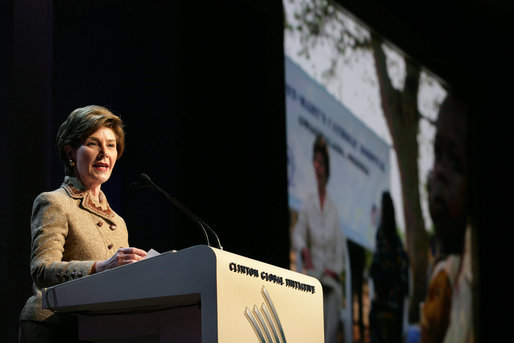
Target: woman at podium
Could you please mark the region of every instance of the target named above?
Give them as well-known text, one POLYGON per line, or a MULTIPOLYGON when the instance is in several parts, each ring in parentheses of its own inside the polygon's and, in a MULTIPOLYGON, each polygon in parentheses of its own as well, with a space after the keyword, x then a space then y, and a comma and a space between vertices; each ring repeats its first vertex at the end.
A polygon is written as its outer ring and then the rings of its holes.
POLYGON ((109 179, 117 160, 122 156, 124 149, 124 134, 122 120, 104 107, 92 105, 74 110, 60 127, 57 136, 58 149, 65 168, 65 177, 61 187, 53 191, 42 193, 34 200, 31 219, 31 252, 30 269, 33 281, 33 294, 27 301, 21 313, 19 338, 19 342, 69 342, 78 341, 77 324, 75 317, 55 313, 42 307, 42 288, 47 287, 143 259, 146 255, 145 251, 135 248, 129 247, 127 229, 124 220, 111 209, 105 195, 101 190, 101 185, 109 179))

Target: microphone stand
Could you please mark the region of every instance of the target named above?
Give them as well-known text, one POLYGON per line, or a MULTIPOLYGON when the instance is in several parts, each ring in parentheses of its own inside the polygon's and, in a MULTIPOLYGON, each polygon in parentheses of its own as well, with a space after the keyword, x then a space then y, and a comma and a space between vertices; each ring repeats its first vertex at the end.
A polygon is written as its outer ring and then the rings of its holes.
POLYGON ((210 248, 210 241, 207 232, 206 228, 213 234, 216 239, 219 250, 224 250, 217 235, 213 229, 208 226, 205 222, 194 214, 177 200, 170 195, 165 191, 154 183, 146 173, 142 173, 140 178, 144 181, 142 184, 134 181, 131 185, 132 187, 141 188, 151 188, 157 191, 163 195, 174 204, 179 208, 187 215, 197 223, 202 230, 206 239, 207 244, 210 248))

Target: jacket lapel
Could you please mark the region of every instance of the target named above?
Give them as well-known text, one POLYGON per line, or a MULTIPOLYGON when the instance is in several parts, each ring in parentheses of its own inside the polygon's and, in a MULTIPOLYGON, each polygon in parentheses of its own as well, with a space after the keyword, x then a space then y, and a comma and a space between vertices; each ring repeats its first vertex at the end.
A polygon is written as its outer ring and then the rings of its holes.
POLYGON ((111 209, 107 201, 105 199, 105 206, 103 206, 93 199, 89 193, 84 190, 79 180, 78 179, 67 176, 62 186, 66 190, 70 197, 77 199, 81 199, 81 207, 103 218, 111 221, 115 216, 114 212, 111 209))

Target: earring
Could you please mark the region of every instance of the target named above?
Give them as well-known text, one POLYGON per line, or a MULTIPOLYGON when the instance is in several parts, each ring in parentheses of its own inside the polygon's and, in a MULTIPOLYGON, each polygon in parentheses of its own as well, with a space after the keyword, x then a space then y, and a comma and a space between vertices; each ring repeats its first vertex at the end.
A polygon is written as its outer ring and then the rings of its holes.
POLYGON ((69 161, 69 165, 70 167, 74 167, 75 165, 75 161, 71 159, 69 161))

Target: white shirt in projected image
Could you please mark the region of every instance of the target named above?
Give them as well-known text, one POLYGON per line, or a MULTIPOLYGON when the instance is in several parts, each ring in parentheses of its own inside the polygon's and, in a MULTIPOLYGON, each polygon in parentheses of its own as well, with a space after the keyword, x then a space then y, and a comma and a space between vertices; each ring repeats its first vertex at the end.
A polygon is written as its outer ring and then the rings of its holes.
POLYGON ((339 275, 342 273, 345 263, 344 259, 346 255, 346 241, 341 228, 337 209, 328 195, 326 196, 323 210, 321 210, 318 194, 310 194, 304 203, 302 210, 299 213, 298 220, 295 226, 293 234, 293 243, 297 252, 300 252, 304 247, 308 247, 311 253, 313 265, 315 269, 307 272, 320 280, 326 267, 339 275))

